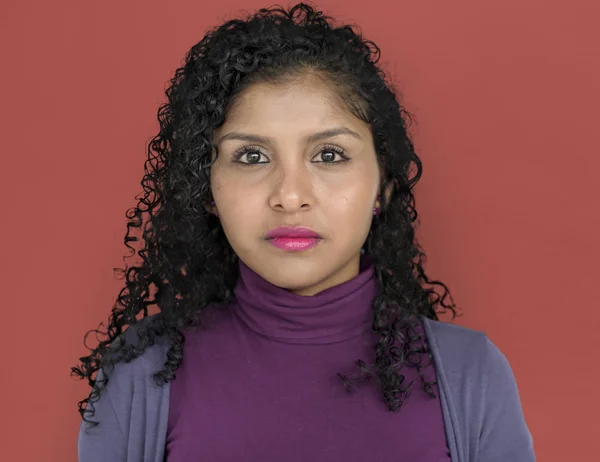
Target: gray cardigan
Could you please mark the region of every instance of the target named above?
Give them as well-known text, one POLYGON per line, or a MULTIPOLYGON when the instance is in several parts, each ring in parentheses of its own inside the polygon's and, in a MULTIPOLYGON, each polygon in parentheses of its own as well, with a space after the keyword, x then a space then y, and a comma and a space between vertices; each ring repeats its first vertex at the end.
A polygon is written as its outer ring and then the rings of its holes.
MULTIPOLYGON (((506 358, 484 333, 453 324, 423 318, 426 332, 435 363, 446 434, 452 462, 535 462, 532 437, 525 421, 514 375, 506 358)), ((163 367, 167 344, 156 344, 145 351, 143 355, 127 364, 117 364, 108 385, 95 405, 95 420, 100 422, 99 426, 90 428, 82 421, 79 433, 78 446, 79 462, 164 462, 169 406, 169 385, 157 386, 152 379, 152 374, 163 367)))

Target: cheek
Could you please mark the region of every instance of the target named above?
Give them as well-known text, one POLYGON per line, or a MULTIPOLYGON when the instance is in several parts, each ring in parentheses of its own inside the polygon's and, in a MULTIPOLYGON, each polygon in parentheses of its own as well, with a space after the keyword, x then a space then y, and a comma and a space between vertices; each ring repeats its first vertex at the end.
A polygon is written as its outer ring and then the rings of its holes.
POLYGON ((329 226, 333 228, 336 234, 344 233, 349 234, 356 232, 357 229, 369 228, 370 224, 370 213, 372 213, 372 206, 371 193, 366 191, 361 192, 357 191, 353 191, 337 196, 332 196, 330 201, 327 201, 327 213, 329 226))
POLYGON ((229 190, 225 193, 220 194, 218 204, 219 202, 219 216, 228 223, 234 224, 238 226, 245 226, 249 225, 253 218, 256 217, 258 212, 257 207, 258 202, 253 194, 238 194, 234 191, 229 190))
POLYGON ((216 180, 214 184, 213 195, 218 205, 219 218, 224 229, 230 240, 239 240, 250 234, 248 231, 254 230, 260 226, 261 215, 265 211, 260 209, 263 202, 257 193, 248 192, 247 188, 240 187, 240 184, 235 182, 225 182, 216 180))

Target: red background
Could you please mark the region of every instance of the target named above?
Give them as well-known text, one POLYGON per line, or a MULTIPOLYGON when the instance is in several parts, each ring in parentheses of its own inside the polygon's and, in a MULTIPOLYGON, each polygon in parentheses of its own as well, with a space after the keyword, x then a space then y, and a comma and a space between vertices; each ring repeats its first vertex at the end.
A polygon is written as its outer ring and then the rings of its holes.
MULTIPOLYGON (((404 94, 404 105, 417 116, 414 140, 425 165, 424 177, 417 190, 417 205, 423 221, 419 233, 429 256, 429 273, 448 284, 465 315, 456 322, 485 331, 511 361, 520 388, 524 409, 540 461, 596 461, 600 452, 598 380, 600 318, 598 297, 599 157, 598 109, 600 100, 599 5, 598 1, 476 0, 435 1, 331 0, 317 4, 344 21, 354 22, 383 49, 382 63, 404 94)), ((126 209, 135 204, 134 197, 140 190, 146 141, 157 131, 156 114, 166 83, 190 46, 201 39, 207 27, 231 18, 240 7, 250 10, 268 3, 247 0, 193 1, 1 1, 0 12, 2 166, 0 170, 2 254, 1 414, 2 461, 75 461, 79 420, 75 404, 87 391, 86 385, 69 377, 70 368, 83 353, 83 332, 105 319, 122 282, 112 279, 112 268, 121 265, 126 209)))

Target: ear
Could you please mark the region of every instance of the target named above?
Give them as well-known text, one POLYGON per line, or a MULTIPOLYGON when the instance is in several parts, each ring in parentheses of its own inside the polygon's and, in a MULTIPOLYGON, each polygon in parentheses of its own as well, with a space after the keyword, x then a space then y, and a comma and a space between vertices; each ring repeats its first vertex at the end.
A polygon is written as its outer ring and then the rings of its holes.
POLYGON ((396 182, 395 178, 393 181, 389 182, 389 183, 386 187, 384 193, 386 204, 390 202, 393 193, 395 188, 396 182))
MULTIPOLYGON (((391 180, 386 186, 384 191, 383 192, 384 202, 388 205, 390 201, 394 191, 397 181, 396 179, 391 180)), ((381 199, 380 201, 381 196, 379 196, 376 202, 376 207, 381 208, 381 199)), ((382 184, 384 184, 385 177, 382 174, 381 183, 382 184)))

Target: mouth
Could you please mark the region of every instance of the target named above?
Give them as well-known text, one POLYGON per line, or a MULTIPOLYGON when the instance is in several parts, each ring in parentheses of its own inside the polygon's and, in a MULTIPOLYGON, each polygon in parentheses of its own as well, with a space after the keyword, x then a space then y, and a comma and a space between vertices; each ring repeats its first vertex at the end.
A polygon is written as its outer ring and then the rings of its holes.
POLYGON ((307 228, 299 227, 280 227, 270 231, 266 237, 270 244, 278 248, 288 251, 304 251, 314 247, 321 241, 322 237, 314 231, 307 228))
POLYGON ((316 246, 319 243, 320 239, 314 238, 273 238, 268 241, 274 246, 281 249, 289 251, 304 251, 316 246))

